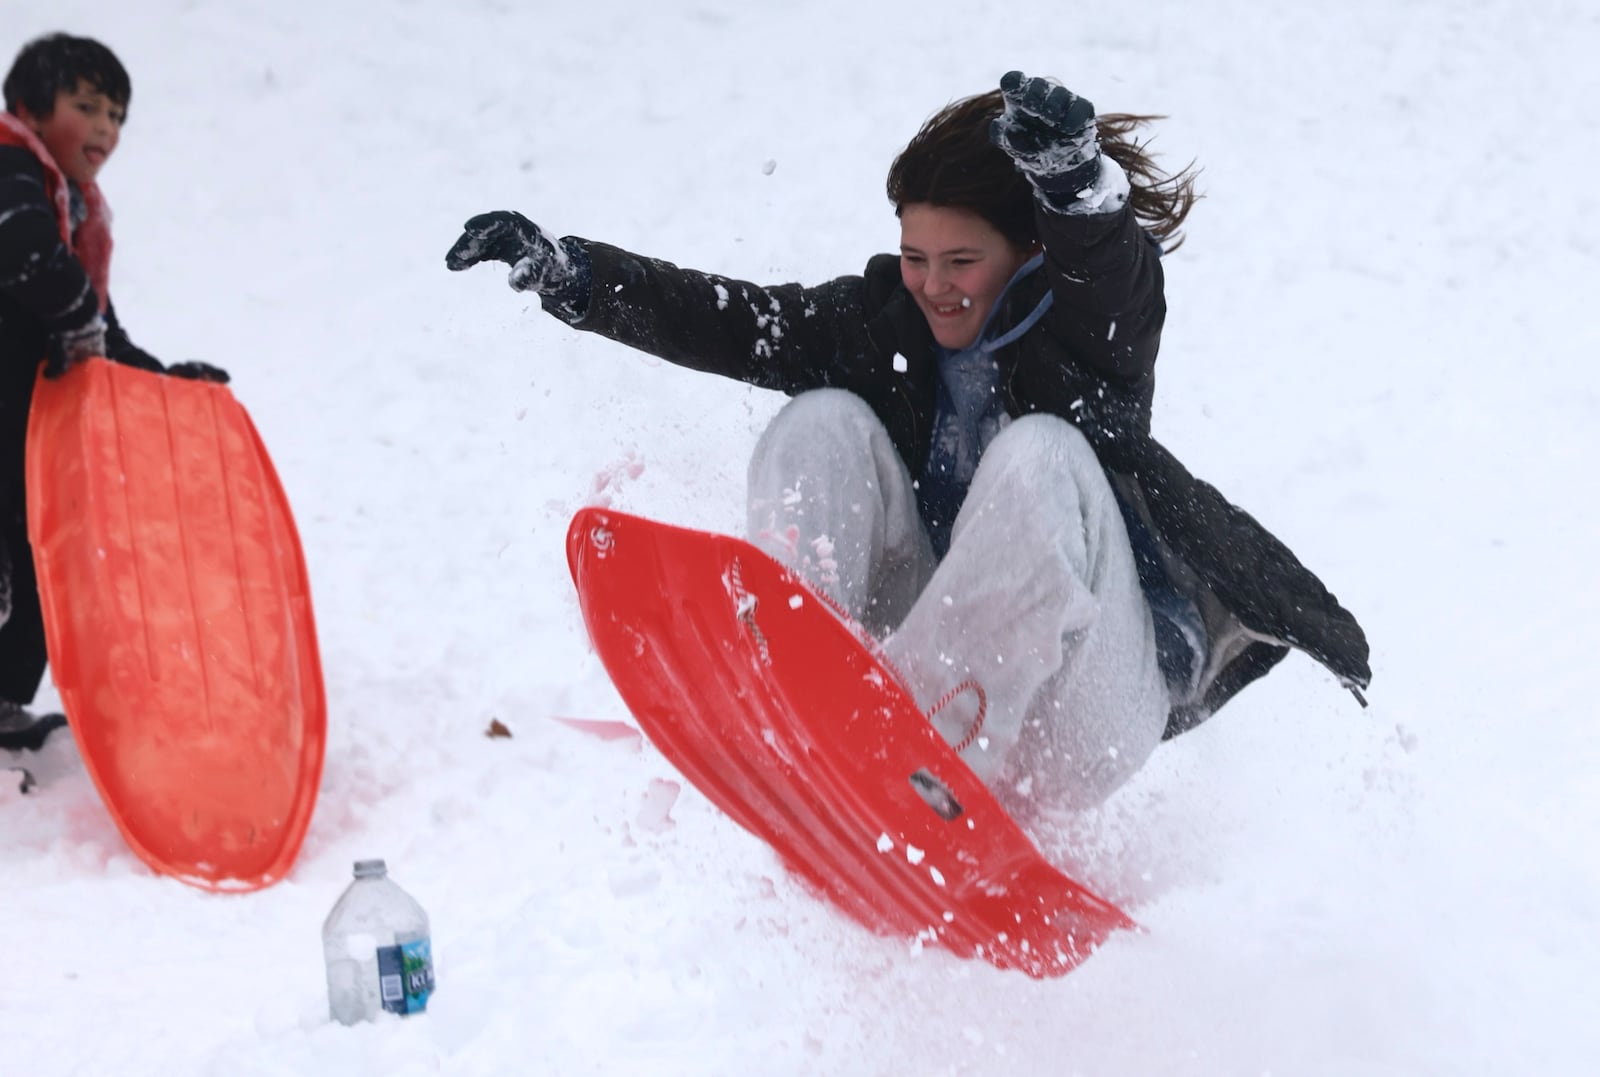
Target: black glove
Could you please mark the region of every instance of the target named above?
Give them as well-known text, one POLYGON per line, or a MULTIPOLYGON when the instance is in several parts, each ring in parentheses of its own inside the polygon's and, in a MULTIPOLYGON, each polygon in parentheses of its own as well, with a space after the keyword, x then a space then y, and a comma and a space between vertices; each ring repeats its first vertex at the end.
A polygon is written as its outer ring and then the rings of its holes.
POLYGON ((169 365, 164 372, 171 376, 220 384, 228 384, 231 379, 227 371, 202 361, 191 360, 169 365))
POLYGON ((162 362, 147 352, 125 341, 121 348, 114 349, 115 355, 107 355, 112 361, 152 373, 161 373, 167 370, 162 362))
POLYGON ((532 291, 542 294, 558 293, 573 282, 576 273, 566 250, 557 238, 519 213, 508 211, 495 211, 474 216, 465 223, 463 232, 446 255, 446 266, 453 271, 459 271, 484 261, 499 261, 512 266, 507 282, 516 291, 532 291))
POLYGON ((89 324, 79 329, 50 335, 47 341, 47 355, 44 375, 48 378, 59 378, 78 362, 84 359, 106 354, 106 322, 97 315, 89 324))
POLYGON ((1048 203, 1059 209, 1065 208, 1094 185, 1099 175, 1099 150, 1094 105, 1048 77, 1026 77, 1019 71, 1010 71, 1002 78, 1003 112, 991 123, 991 140, 1012 158, 1017 168, 1024 173, 1048 203))
POLYGON ((51 335, 47 342, 47 353, 43 373, 46 378, 53 379, 61 377, 69 370, 73 363, 63 342, 59 336, 51 335))

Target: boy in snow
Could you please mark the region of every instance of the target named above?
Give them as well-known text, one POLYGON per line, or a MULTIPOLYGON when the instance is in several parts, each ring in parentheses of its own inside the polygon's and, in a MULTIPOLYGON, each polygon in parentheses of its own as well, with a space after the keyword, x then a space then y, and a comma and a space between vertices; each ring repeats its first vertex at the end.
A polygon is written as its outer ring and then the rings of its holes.
POLYGON ((0 749, 37 749, 49 733, 66 722, 60 714, 37 716, 27 710, 43 677, 47 659, 42 616, 27 529, 24 472, 25 437, 35 377, 42 361, 47 377, 58 377, 83 358, 96 356, 171 375, 226 382, 227 373, 206 363, 189 362, 167 367, 131 342, 118 320, 107 292, 111 251, 110 214, 95 179, 118 145, 131 94, 129 75, 113 52, 95 40, 57 33, 38 38, 21 49, 3 83, 5 111, 0 117, 0 749))

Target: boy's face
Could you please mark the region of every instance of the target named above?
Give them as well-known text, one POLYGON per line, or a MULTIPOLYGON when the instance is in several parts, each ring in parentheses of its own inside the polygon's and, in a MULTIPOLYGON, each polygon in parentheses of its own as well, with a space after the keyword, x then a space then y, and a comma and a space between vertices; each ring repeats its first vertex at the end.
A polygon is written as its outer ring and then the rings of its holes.
POLYGON ((58 91, 53 111, 45 118, 36 117, 24 106, 18 105, 17 115, 40 137, 65 175, 80 185, 91 184, 118 145, 125 109, 87 82, 80 80, 72 91, 58 91))

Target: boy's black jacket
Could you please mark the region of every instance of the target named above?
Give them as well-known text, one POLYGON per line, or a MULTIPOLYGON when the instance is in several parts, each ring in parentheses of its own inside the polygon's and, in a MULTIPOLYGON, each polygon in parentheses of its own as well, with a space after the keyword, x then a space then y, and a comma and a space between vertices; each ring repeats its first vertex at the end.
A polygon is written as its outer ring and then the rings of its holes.
MULTIPOLYGON (((0 504, 11 504, 9 490, 20 490, 28 408, 39 363, 46 357, 52 335, 87 327, 99 310, 99 297, 82 266, 61 239, 55 208, 46 193, 44 167, 27 148, 0 144, 0 504)), ((106 349, 111 358, 141 366, 160 365, 131 343, 108 303, 106 349)))
MULTIPOLYGON (((1297 646, 1325 665, 1346 686, 1365 687, 1370 679, 1367 640, 1355 619, 1280 540, 1188 470, 1149 434, 1154 368, 1165 310, 1159 254, 1127 209, 1111 214, 1067 216, 1039 211, 1046 269, 1016 282, 991 322, 998 334, 1030 312, 1050 287, 1056 300, 1040 324, 997 353, 1008 413, 1048 412, 1070 420, 1087 436, 1118 492, 1134 505, 1160 540, 1169 574, 1196 599, 1214 641, 1232 638, 1198 699, 1176 702, 1165 731, 1168 738, 1195 726, 1297 646)), ((902 282, 896 255, 876 255, 862 272, 808 288, 795 284, 767 287, 686 269, 571 236, 589 253, 594 281, 586 309, 576 317, 553 301, 545 308, 574 325, 678 364, 791 394, 822 387, 846 388, 865 400, 883 422, 912 475, 920 474, 929 451, 937 378, 936 346, 926 320, 902 282)))

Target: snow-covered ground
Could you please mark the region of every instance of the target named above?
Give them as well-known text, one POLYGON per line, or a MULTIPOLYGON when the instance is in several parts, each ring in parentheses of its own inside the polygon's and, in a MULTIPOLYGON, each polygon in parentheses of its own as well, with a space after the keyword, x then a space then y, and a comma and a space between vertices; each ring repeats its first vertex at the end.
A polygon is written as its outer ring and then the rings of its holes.
POLYGON ((1597 326, 1600 17, 1592 6, 1551 0, 1091 5, 593 0, 571 5, 442 0, 340 5, 292 0, 11 0, 4 16, 4 62, 35 33, 66 28, 110 43, 134 75, 131 123, 102 183, 118 215, 114 296, 133 337, 159 355, 225 364, 270 446, 296 509, 314 585, 331 714, 318 812, 291 878, 262 893, 217 897, 152 874, 122 843, 67 736, 43 752, 36 796, 0 784, 0 1072, 20 1074, 1338 1074, 1588 1074, 1600 1052, 1593 970, 1600 964, 1600 760, 1591 668, 1600 615, 1597 326), (552 718, 627 718, 585 638, 562 554, 568 516, 591 501, 719 531, 740 527, 744 462, 777 397, 675 369, 564 328, 488 270, 452 276, 441 259, 467 215, 494 208, 698 267, 775 283, 853 272, 899 237, 881 186, 889 159, 931 111, 1014 68, 1057 75, 1104 110, 1168 113, 1154 146, 1173 167, 1198 159, 1205 196, 1174 256, 1155 424, 1183 460, 1275 529, 1365 623, 1376 673, 1366 711, 1299 655, 1201 729, 1161 748, 1136 780, 1058 841, 1084 878, 1142 922, 1065 979, 1043 982, 865 933, 815 901, 645 743, 596 740, 552 718), (349 1029, 328 1023, 318 930, 357 858, 378 856, 431 913, 439 988, 426 1016, 349 1029))

